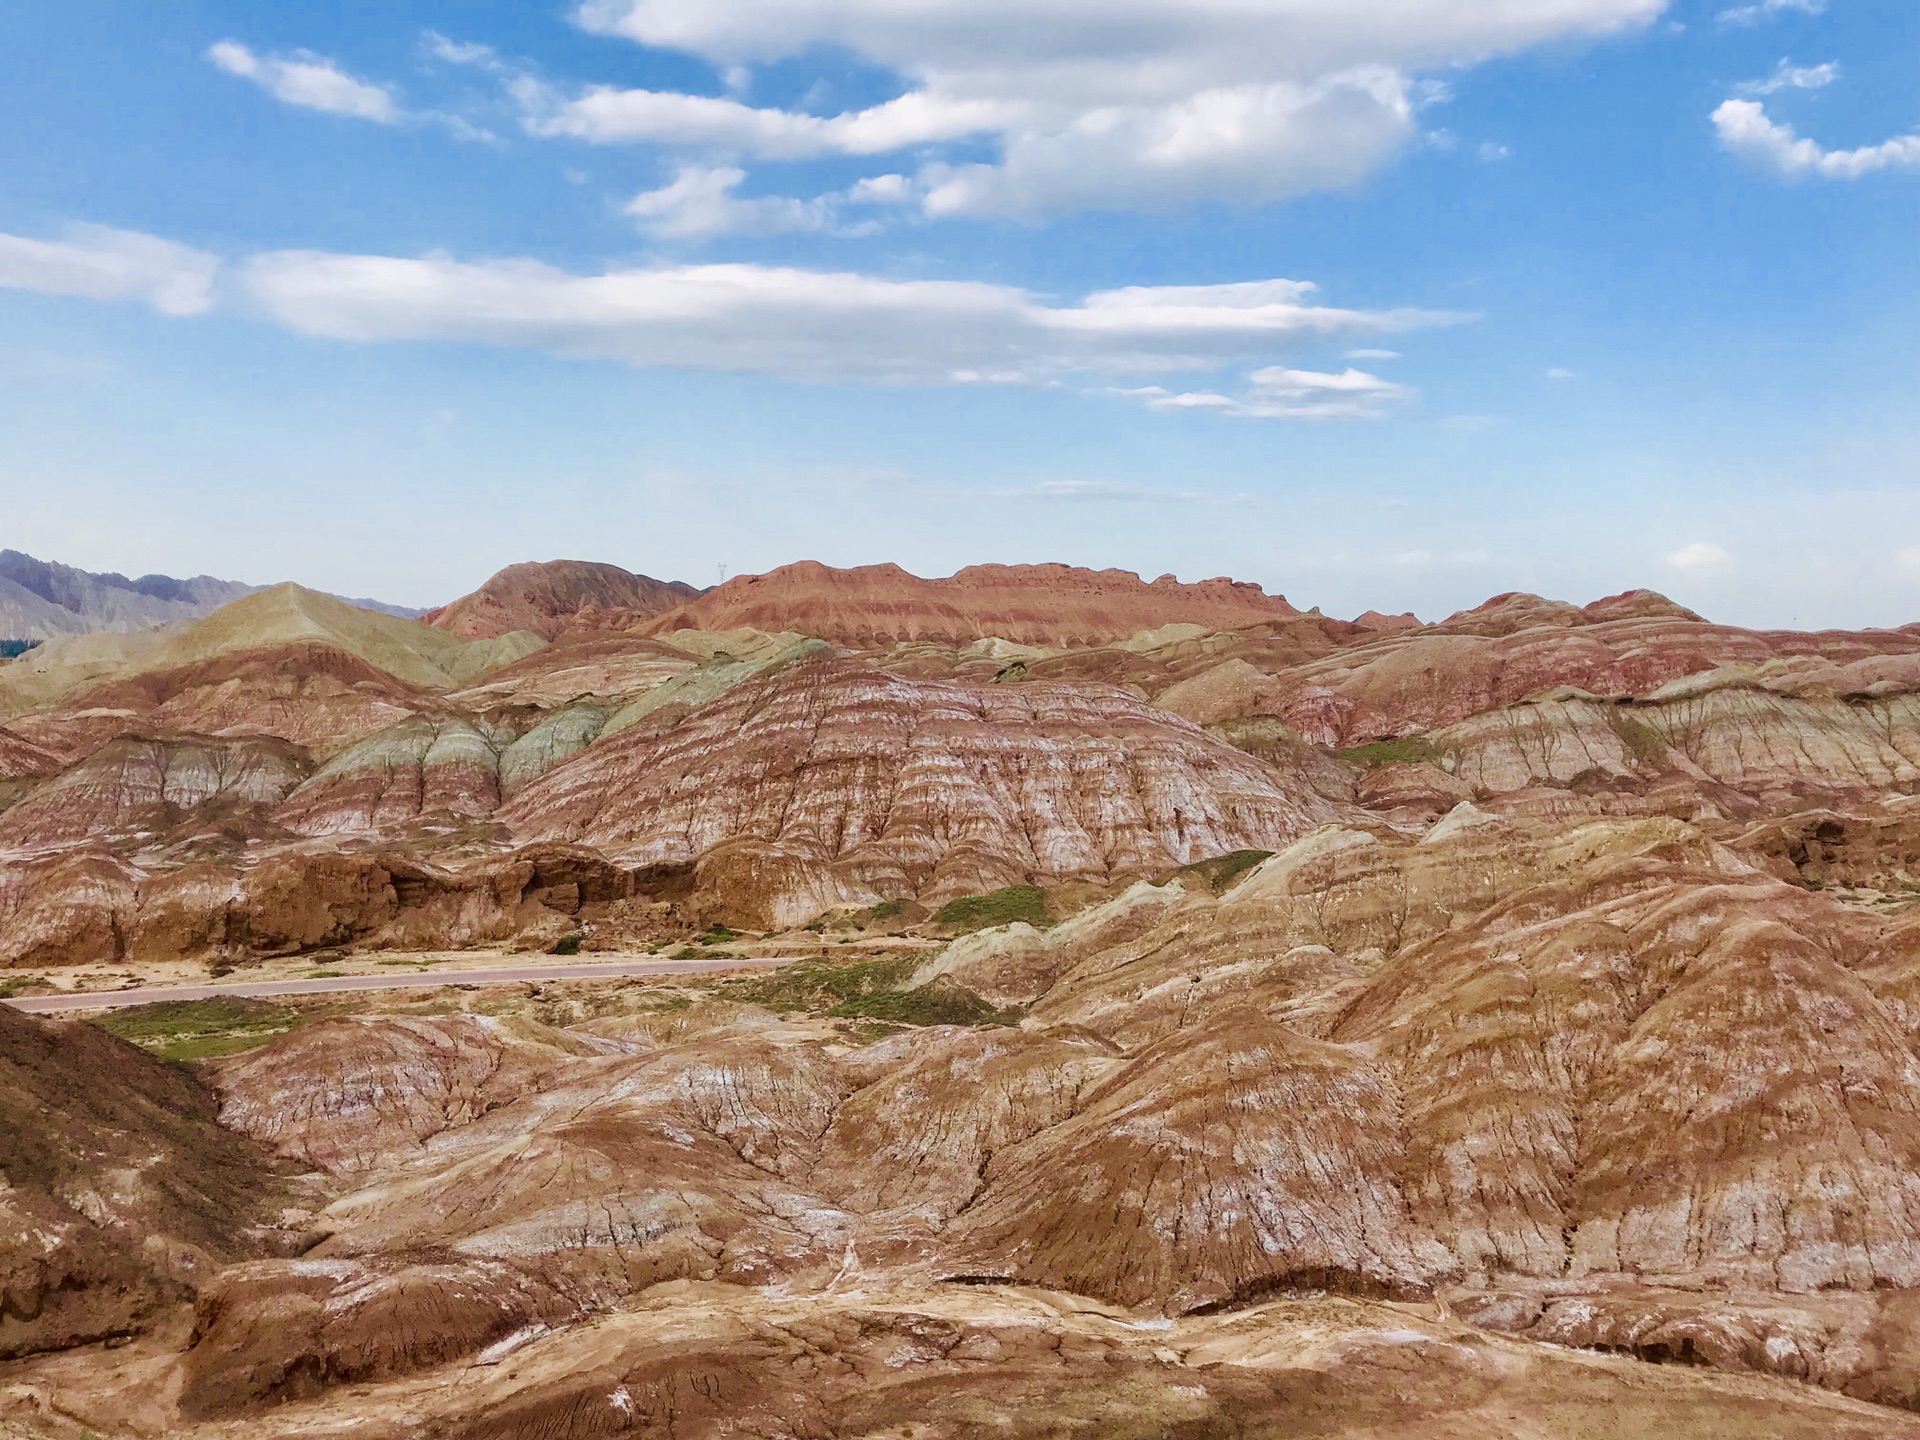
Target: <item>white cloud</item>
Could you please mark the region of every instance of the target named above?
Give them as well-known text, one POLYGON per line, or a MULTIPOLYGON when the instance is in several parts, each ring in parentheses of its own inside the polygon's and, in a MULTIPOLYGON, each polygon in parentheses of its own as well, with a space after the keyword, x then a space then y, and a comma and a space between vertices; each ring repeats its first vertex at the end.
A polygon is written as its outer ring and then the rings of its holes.
POLYGON ((765 235, 795 231, 816 231, 830 228, 833 222, 832 208, 826 200, 804 201, 780 197, 739 198, 734 192, 747 176, 739 168, 687 165, 666 186, 637 195, 624 209, 650 234, 660 239, 699 240, 725 234, 765 235))
POLYGON ((1087 208, 1151 209, 1211 199, 1256 203, 1359 183, 1419 133, 1415 113, 1446 92, 1414 71, 1459 66, 1545 42, 1606 35, 1643 25, 1662 12, 1666 0, 1508 0, 1481 6, 1431 0, 1359 5, 1347 0, 1289 0, 1252 6, 1243 0, 1055 0, 1037 9, 1025 0, 814 0, 585 0, 576 13, 585 28, 703 57, 743 92, 739 68, 790 58, 824 46, 845 49, 900 76, 905 94, 878 106, 831 116, 753 107, 737 99, 600 87, 568 100, 534 85, 518 91, 534 133, 718 149, 737 156, 875 155, 973 137, 996 142, 998 155, 986 163, 928 160, 915 177, 913 195, 929 214, 1038 215, 1087 208))
POLYGON ((222 262, 214 255, 145 234, 95 225, 74 225, 56 242, 0 234, 0 287, 108 301, 138 301, 164 314, 180 316, 204 313, 213 303, 213 282, 222 262))
POLYGON ((1401 358, 1401 352, 1389 349, 1362 347, 1345 351, 1343 358, 1351 360, 1388 360, 1401 358))
POLYGON ((1723 10, 1716 17, 1720 23, 1735 26, 1750 26, 1787 12, 1815 16, 1824 13, 1826 0, 1756 0, 1750 3, 1723 10))
POLYGON ((1777 64, 1773 73, 1766 79, 1739 83, 1734 88, 1736 94, 1747 96, 1764 96, 1792 89, 1820 90, 1840 78, 1840 68, 1836 61, 1812 66, 1796 67, 1783 58, 1777 64))
MULTIPOLYGON (((1456 322, 1465 316, 1417 310, 1351 310, 1315 304, 1310 283, 1282 280, 1213 286, 1135 288, 1095 293, 1077 305, 1052 305, 1014 287, 961 281, 908 281, 753 265, 681 265, 578 276, 532 260, 463 263, 441 255, 415 259, 281 251, 257 257, 243 271, 247 292, 265 314, 302 333, 359 341, 434 339, 539 349, 563 355, 631 363, 833 380, 900 380, 933 383, 1040 380, 1068 371, 1149 374, 1256 362, 1302 344, 1456 322)), ((1322 403, 1367 404, 1387 398, 1386 383, 1351 371, 1317 387, 1322 403)), ((1255 383, 1254 401, 1308 403, 1287 387, 1310 386, 1301 372, 1275 371, 1255 383)))
POLYGON ((1545 377, 1551 381, 1561 382, 1570 381, 1578 378, 1578 372, 1562 367, 1551 367, 1545 371, 1545 377))
POLYGON ((708 97, 671 92, 595 87, 576 99, 561 101, 543 86, 528 83, 518 93, 527 111, 527 128, 536 135, 573 137, 595 143, 665 143, 712 148, 776 159, 798 159, 832 154, 859 156, 885 153, 933 141, 951 140, 998 128, 1009 118, 1010 108, 979 102, 949 102, 916 92, 868 109, 827 117, 778 109, 753 107, 733 98, 708 97))
POLYGON ((1813 175, 1830 179, 1855 179, 1878 170, 1894 168, 1920 168, 1920 134, 1899 135, 1879 144, 1848 150, 1826 150, 1810 139, 1798 136, 1792 126, 1772 121, 1759 101, 1731 98, 1716 108, 1711 117, 1722 144, 1739 156, 1789 178, 1813 175))
POLYGON ((1482 142, 1477 149, 1478 156, 1484 163, 1494 163, 1511 158, 1513 152, 1509 146, 1495 142, 1482 142))
POLYGON ((1274 366, 1256 370, 1249 376, 1247 393, 1238 397, 1210 391, 1176 392, 1160 386, 1132 387, 1115 392, 1144 401, 1152 409, 1165 411, 1198 410, 1241 418, 1272 419, 1379 419, 1390 404, 1412 398, 1413 390, 1350 367, 1342 373, 1313 372, 1274 366))
POLYGON ((1732 557, 1726 549, 1714 542, 1696 541, 1682 547, 1666 557, 1667 564, 1677 570, 1693 574, 1702 574, 1723 571, 1731 567, 1732 557))
POLYGON ((405 115, 387 88, 347 75, 330 60, 303 50, 290 57, 258 55, 238 41, 223 40, 210 47, 207 58, 227 73, 249 80, 283 102, 295 106, 387 124, 398 123, 405 115))

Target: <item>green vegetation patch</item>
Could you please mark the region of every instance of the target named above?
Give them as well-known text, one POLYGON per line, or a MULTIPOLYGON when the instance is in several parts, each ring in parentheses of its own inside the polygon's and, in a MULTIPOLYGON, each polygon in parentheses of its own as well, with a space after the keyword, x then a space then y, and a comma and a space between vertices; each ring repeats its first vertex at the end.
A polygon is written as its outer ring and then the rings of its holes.
POLYGON ((1338 759, 1369 769, 1391 763, 1439 763, 1441 753, 1423 735, 1397 739, 1381 740, 1338 752, 1338 759))
POLYGON ((0 1000, 10 999, 23 995, 54 988, 44 977, 37 975, 9 977, 0 981, 0 1000))
POLYGON ((163 1002, 111 1011, 92 1023, 168 1061, 192 1061, 237 1053, 266 1043, 294 1028, 302 1018, 296 1010, 259 1000, 225 997, 208 1000, 163 1002))
POLYGON ((928 985, 902 991, 888 991, 846 999, 828 1011, 829 1017, 862 1019, 904 1026, 961 1025, 972 1026, 1017 1024, 1023 1012, 1017 1008, 999 1009, 971 990, 943 976, 928 985))
POLYGON ((1043 928, 1053 923, 1048 907, 1046 894, 1039 886, 1015 884, 984 895, 959 898, 943 906, 934 916, 935 924, 963 933, 1021 921, 1043 928))
POLYGON ((1222 893, 1275 852, 1256 849, 1234 851, 1183 867, 1176 874, 1198 875, 1205 880, 1216 894, 1222 893))
POLYGON ((704 933, 698 937, 695 943, 708 946, 728 943, 741 938, 739 933, 731 929, 723 923, 716 922, 704 933))
POLYGON ((1630 756, 1638 763, 1649 768, 1663 768, 1667 763, 1668 747, 1657 731, 1651 726, 1615 710, 1608 717, 1612 727, 1630 756))
POLYGON ((730 999, 783 1011, 823 1011, 841 1003, 898 989, 919 966, 917 958, 887 955, 843 965, 819 961, 802 961, 759 976, 726 982, 719 987, 730 999))
POLYGON ((1012 1025, 1023 1015, 1019 1009, 1000 1010, 970 990, 943 976, 926 986, 904 988, 921 962, 920 957, 888 955, 841 966, 819 961, 798 962, 771 973, 723 983, 718 989, 730 1000, 756 1004, 785 1013, 801 1011, 863 1021, 882 1026, 975 1025, 1012 1025))
POLYGON ((579 953, 585 938, 581 932, 573 932, 560 937, 550 948, 549 953, 562 956, 571 956, 579 953))

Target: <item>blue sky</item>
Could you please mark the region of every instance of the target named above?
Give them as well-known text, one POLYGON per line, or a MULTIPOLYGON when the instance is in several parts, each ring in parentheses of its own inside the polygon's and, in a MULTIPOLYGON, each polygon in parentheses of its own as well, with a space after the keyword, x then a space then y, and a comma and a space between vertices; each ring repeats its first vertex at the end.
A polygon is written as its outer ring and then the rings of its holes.
POLYGON ((1854 0, 1700 4, 1637 0, 1192 1, 615 0, 314 6, 13 0, 0 33, 0 543, 94 568, 282 579, 428 605, 516 559, 578 556, 699 583, 804 557, 943 573, 976 560, 1046 560, 1249 579, 1336 614, 1411 608, 1431 618, 1513 587, 1578 600, 1648 584, 1729 621, 1812 626, 1920 619, 1920 12, 1854 0))

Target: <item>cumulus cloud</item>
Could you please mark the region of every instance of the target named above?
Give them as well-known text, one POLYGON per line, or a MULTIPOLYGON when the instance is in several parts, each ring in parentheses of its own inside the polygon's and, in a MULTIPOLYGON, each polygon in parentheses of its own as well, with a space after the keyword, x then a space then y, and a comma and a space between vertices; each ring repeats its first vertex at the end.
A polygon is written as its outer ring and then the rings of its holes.
POLYGON ((388 88, 347 75, 331 60, 302 50, 289 57, 259 55, 242 43, 229 39, 215 43, 207 53, 210 60, 225 72, 248 80, 289 105, 393 125, 404 118, 404 113, 388 88))
POLYGON ((623 141, 720 149, 736 156, 874 155, 962 140, 991 142, 998 153, 987 162, 935 155, 918 166, 905 195, 932 215, 1037 215, 1084 208, 1152 209, 1210 199, 1255 203, 1352 185, 1374 171, 1419 132, 1415 112, 1445 93, 1414 71, 1463 65, 1549 41, 1605 35, 1643 25, 1663 11, 1666 0, 1505 0, 1496 6, 1420 0, 1378 6, 1323 0, 1247 6, 1242 0, 1058 0, 1037 9, 1023 0, 816 0, 585 0, 575 13, 584 28, 702 57, 743 94, 742 69, 829 47, 846 49, 900 77, 905 93, 878 106, 829 116, 751 106, 736 98, 597 87, 569 99, 534 84, 519 88, 529 130, 604 143, 623 141))
POLYGON ((785 232, 830 229, 834 219, 830 203, 823 199, 805 201, 781 197, 741 198, 734 193, 747 176, 740 168, 687 165, 666 186, 638 194, 624 209, 645 231, 659 239, 698 240, 724 234, 768 235, 785 232))
MULTIPOLYGON (((1438 311, 1346 309, 1314 303, 1312 284, 1287 280, 1195 287, 1140 287, 1095 293, 1076 305, 1054 305, 1014 287, 963 281, 916 281, 745 264, 664 266, 579 276, 535 261, 461 262, 441 255, 414 259, 283 251, 256 257, 243 270, 245 289, 262 312, 302 333, 359 341, 434 339, 539 349, 562 355, 696 369, 752 372, 796 378, 963 383, 1030 383, 1065 372, 1146 373, 1216 369, 1324 340, 1392 333, 1466 318, 1438 311)), ((1362 398, 1359 382, 1333 376, 1348 403, 1362 398)), ((1291 371, 1263 384, 1282 394, 1291 371)))
POLYGON ((1747 160, 1789 179, 1810 176, 1831 179, 1856 179, 1879 170, 1920 168, 1920 134, 1899 135, 1876 145, 1847 150, 1826 150, 1813 140, 1799 136, 1791 126, 1771 120, 1759 100, 1728 99, 1714 111, 1711 118, 1723 146, 1747 160))
POLYGON ((1792 66, 1784 57, 1777 64, 1773 73, 1765 79, 1743 82, 1734 87, 1735 94, 1747 96, 1764 96, 1794 89, 1814 90, 1827 87, 1840 77, 1840 66, 1834 61, 1806 67, 1792 66))
POLYGON ((0 233, 0 287, 108 301, 137 301, 165 314, 180 316, 203 313, 213 304, 213 286, 221 261, 211 254, 145 234, 95 225, 70 226, 62 240, 37 240, 0 233))
POLYGON ((1755 0, 1755 2, 1732 7, 1719 12, 1716 18, 1722 24, 1742 27, 1754 25, 1785 13, 1795 13, 1814 16, 1824 13, 1826 0, 1755 0))
POLYGON ((1703 574, 1726 570, 1731 566, 1732 558, 1728 551, 1715 542, 1696 541, 1683 546, 1666 557, 1668 565, 1677 570, 1692 574, 1703 574))

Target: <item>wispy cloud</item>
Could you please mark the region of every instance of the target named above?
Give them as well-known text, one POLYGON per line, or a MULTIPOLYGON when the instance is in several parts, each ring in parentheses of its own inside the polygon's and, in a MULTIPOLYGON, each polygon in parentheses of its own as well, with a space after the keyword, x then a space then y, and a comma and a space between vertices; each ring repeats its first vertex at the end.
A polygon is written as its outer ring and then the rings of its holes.
POLYGON ((1139 399, 1153 409, 1165 411, 1201 411, 1239 418, 1272 419, 1378 419, 1394 404, 1412 398, 1413 390, 1351 367, 1338 374, 1272 366, 1253 371, 1243 395, 1229 395, 1213 391, 1174 391, 1158 385, 1117 389, 1116 393, 1139 399))
MULTIPOLYGON (((1066 372, 1144 373, 1213 369, 1313 342, 1457 323, 1464 315, 1420 310, 1351 310, 1315 303, 1311 283, 1283 280, 1196 287, 1140 287, 1095 293, 1076 305, 1053 305, 1014 287, 962 281, 916 281, 745 264, 664 266, 579 276, 532 260, 463 263, 441 255, 418 259, 283 251, 256 257, 242 271, 246 289, 262 312, 302 333, 359 341, 434 339, 526 348, 641 365, 758 372, 798 378, 910 381, 924 383, 1033 382, 1066 372)), ((1352 395, 1386 382, 1330 377, 1352 395)), ((1274 371, 1255 384, 1283 392, 1289 372, 1274 371)))
MULTIPOLYGON (((226 73, 248 80, 281 102, 297 107, 389 125, 425 123, 441 126, 460 140, 489 142, 497 139, 491 132, 460 115, 431 110, 409 110, 401 106, 394 88, 350 75, 330 59, 302 49, 287 56, 258 54, 241 42, 227 39, 210 46, 206 57, 226 73)), ((491 53, 485 46, 460 46, 428 31, 428 52, 442 59, 466 64, 491 53)))
POLYGON ((725 234, 764 235, 800 231, 822 231, 835 228, 832 202, 825 199, 801 200, 784 197, 740 197, 734 192, 748 178, 742 168, 687 165, 666 186, 636 195, 624 209, 647 233, 662 240, 701 240, 725 234))
POLYGON ((167 315, 183 316, 203 313, 213 306, 215 277, 222 264, 218 256, 154 236, 97 225, 73 225, 60 240, 39 240, 0 233, 0 287, 104 301, 136 301, 167 315))
POLYGON ((206 55, 221 70, 254 83, 280 101, 299 107, 386 124, 398 124, 406 115, 387 87, 348 75, 331 60, 304 50, 289 56, 261 56, 239 41, 227 39, 212 45, 206 55))
POLYGON ((1785 13, 1795 13, 1814 16, 1824 13, 1826 6, 1825 0, 1755 0, 1755 2, 1724 9, 1715 18, 1723 25, 1742 27, 1752 26, 1785 13))
POLYGON ((1849 181, 1883 169, 1920 169, 1920 134, 1899 135, 1876 145, 1847 150, 1826 150, 1813 140, 1799 136, 1791 126, 1771 120, 1759 100, 1728 99, 1714 111, 1711 118, 1723 146, 1747 160, 1787 178, 1814 177, 1849 181))
POLYGON ((1567 368, 1557 366, 1548 368, 1545 372, 1545 376, 1549 381, 1562 382, 1571 381, 1579 378, 1578 372, 1567 368))
POLYGON ((1823 88, 1835 82, 1840 76, 1840 68, 1837 62, 1828 62, 1812 66, 1792 66, 1784 57, 1777 64, 1773 73, 1764 79, 1742 82, 1734 87, 1735 94, 1752 97, 1769 95, 1792 89, 1813 90, 1823 88))
POLYGON ((1732 556, 1723 546, 1709 541, 1696 541, 1683 546, 1666 557, 1666 563, 1675 570, 1690 574, 1704 574, 1724 571, 1732 567, 1732 556))

